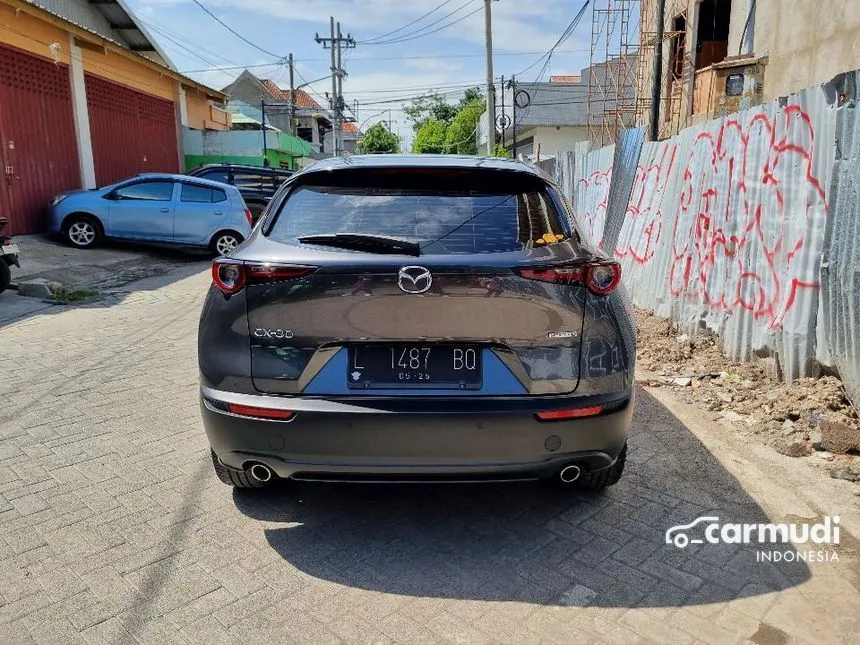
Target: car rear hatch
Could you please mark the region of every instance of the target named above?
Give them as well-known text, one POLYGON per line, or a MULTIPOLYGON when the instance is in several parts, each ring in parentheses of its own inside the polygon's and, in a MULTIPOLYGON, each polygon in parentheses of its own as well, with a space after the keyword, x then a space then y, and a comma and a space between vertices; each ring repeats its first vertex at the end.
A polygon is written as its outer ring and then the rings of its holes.
POLYGON ((569 225, 559 198, 541 178, 524 172, 441 169, 410 171, 389 172, 350 170, 310 174, 301 185, 292 187, 277 216, 264 224, 265 237, 259 238, 245 257, 251 274, 245 286, 255 388, 267 393, 362 394, 553 394, 574 392, 579 380, 580 346, 587 289, 584 283, 585 264, 592 258, 569 225))

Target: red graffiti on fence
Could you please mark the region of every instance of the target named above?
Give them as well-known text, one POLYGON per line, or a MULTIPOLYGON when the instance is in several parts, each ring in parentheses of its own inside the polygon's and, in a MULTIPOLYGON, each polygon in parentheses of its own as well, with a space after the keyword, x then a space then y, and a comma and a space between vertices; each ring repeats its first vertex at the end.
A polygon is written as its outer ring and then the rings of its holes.
POLYGON ((756 320, 766 318, 770 327, 779 328, 787 312, 791 310, 800 289, 818 289, 816 270, 812 267, 812 275, 800 276, 801 267, 793 267, 805 244, 809 218, 826 215, 825 190, 811 168, 815 137, 811 118, 800 106, 790 105, 781 109, 773 120, 764 113, 754 114, 745 125, 737 118, 727 118, 715 135, 705 132, 699 134, 691 149, 683 176, 679 209, 674 225, 669 285, 671 294, 701 301, 708 309, 727 312, 748 311, 756 320), (797 181, 797 168, 802 170, 802 182, 797 181))
POLYGON ((663 196, 675 164, 677 152, 677 144, 663 146, 659 161, 646 167, 638 164, 631 195, 625 215, 625 228, 629 228, 614 250, 615 257, 619 259, 631 258, 638 265, 647 264, 654 256, 663 231, 663 215, 662 208, 663 196))
MULTIPOLYGON (((726 119, 715 133, 705 130, 695 138, 685 162, 678 161, 679 143, 662 144, 658 162, 638 166, 620 240, 614 251, 614 256, 646 267, 654 258, 664 231, 664 204, 678 207, 673 217, 668 289, 672 296, 700 302, 708 309, 733 313, 746 310, 756 319, 767 319, 770 327, 779 328, 787 312, 791 311, 801 290, 820 288, 814 263, 799 264, 806 245, 806 233, 816 225, 811 220, 826 217, 826 196, 821 182, 812 166, 815 136, 812 120, 800 106, 792 105, 781 108, 773 119, 763 113, 726 119), (672 173, 681 173, 680 196, 665 194, 672 173)), ((612 167, 579 180, 581 219, 592 239, 600 239, 604 227, 612 167)))

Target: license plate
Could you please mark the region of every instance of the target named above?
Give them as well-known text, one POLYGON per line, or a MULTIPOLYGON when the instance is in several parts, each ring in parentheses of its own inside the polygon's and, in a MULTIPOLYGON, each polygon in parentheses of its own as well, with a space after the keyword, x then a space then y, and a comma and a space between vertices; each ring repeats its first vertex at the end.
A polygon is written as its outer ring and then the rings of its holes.
POLYGON ((351 345, 348 350, 349 358, 347 381, 350 389, 426 388, 441 389, 481 389, 481 347, 477 345, 457 344, 381 343, 351 345))
POLYGON ((15 255, 19 254, 19 249, 17 245, 13 244, 8 244, 6 245, 0 246, 0 255, 16 254, 15 255))

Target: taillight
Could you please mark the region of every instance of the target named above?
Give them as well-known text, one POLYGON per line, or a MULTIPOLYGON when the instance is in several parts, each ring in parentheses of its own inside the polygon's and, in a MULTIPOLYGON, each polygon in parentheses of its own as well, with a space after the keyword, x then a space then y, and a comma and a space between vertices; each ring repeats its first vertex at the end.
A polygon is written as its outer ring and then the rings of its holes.
POLYGON ((317 269, 314 267, 301 267, 283 266, 271 264, 247 264, 245 266, 249 283, 260 283, 300 278, 312 273, 317 269))
POLYGON ((265 263, 242 263, 226 258, 219 258, 214 260, 212 270, 213 280, 216 287, 226 295, 231 295, 237 293, 247 284, 257 284, 301 278, 314 272, 317 267, 287 266, 265 263))
POLYGON ((242 289, 245 283, 245 268, 243 264, 221 258, 213 261, 212 270, 213 282, 220 291, 227 295, 235 294, 242 289))
POLYGON ((543 421, 558 421, 595 416, 599 415, 603 411, 603 407, 599 405, 589 407, 539 412, 534 415, 537 419, 543 421))
POLYGON ((291 419, 296 415, 294 411, 279 409, 265 408, 229 403, 227 405, 228 411, 234 414, 245 416, 285 421, 291 419))
POLYGON ((611 262, 592 263, 587 266, 586 271, 586 284, 589 290, 596 295, 603 296, 607 295, 613 291, 619 283, 621 279, 621 267, 618 262, 611 262))
POLYGON ((621 267, 619 263, 612 261, 586 263, 585 264, 522 268, 517 268, 513 270, 523 278, 568 285, 577 284, 584 284, 594 295, 605 296, 612 292, 620 282, 621 276, 621 267))
POLYGON ((249 226, 253 227, 253 219, 251 211, 246 207, 245 210, 245 215, 248 222, 249 226))

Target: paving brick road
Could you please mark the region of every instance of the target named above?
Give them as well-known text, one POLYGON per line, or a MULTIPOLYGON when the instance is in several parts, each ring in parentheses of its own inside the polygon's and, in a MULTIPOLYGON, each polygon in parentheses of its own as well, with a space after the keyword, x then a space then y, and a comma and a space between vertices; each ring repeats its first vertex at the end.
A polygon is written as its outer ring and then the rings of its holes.
POLYGON ((208 279, 202 263, 135 285, 131 292, 77 308, 53 307, 0 329, 0 643, 205 643, 638 642, 855 642, 860 631, 860 588, 857 554, 841 546, 839 563, 757 563, 751 547, 694 545, 682 550, 663 543, 665 529, 708 513, 739 522, 765 521, 767 514, 715 457, 667 410, 646 392, 639 392, 628 472, 620 484, 601 496, 551 492, 537 485, 407 486, 295 484, 260 493, 233 492, 214 478, 197 407, 196 323, 208 279))

